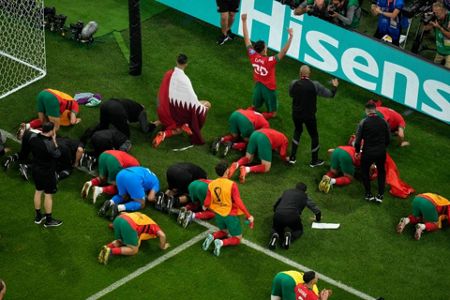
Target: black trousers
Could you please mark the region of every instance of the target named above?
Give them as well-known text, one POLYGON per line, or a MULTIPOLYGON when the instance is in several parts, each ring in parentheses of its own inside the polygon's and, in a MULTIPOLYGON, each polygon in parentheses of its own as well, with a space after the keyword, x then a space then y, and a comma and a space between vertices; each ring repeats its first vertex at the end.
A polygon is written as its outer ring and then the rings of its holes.
POLYGON ((300 237, 303 233, 303 227, 300 216, 295 212, 285 211, 280 212, 275 212, 273 218, 272 233, 277 232, 281 236, 283 236, 287 227, 291 231, 292 237, 291 236, 292 241, 300 237))
POLYGON ((291 152, 291 157, 295 157, 297 152, 298 145, 300 142, 300 138, 303 131, 303 125, 305 125, 309 135, 311 138, 311 149, 312 161, 314 162, 318 160, 318 153, 320 148, 319 143, 319 137, 317 127, 317 123, 315 115, 310 117, 305 117, 298 114, 294 113, 292 115, 295 128, 292 141, 291 152))
POLYGON ((374 162, 377 167, 378 175, 378 194, 383 195, 384 193, 385 187, 386 173, 385 169, 386 153, 382 153, 378 154, 371 155, 373 154, 363 154, 361 158, 361 168, 363 184, 365 189, 366 194, 371 193, 370 172, 370 167, 374 162))

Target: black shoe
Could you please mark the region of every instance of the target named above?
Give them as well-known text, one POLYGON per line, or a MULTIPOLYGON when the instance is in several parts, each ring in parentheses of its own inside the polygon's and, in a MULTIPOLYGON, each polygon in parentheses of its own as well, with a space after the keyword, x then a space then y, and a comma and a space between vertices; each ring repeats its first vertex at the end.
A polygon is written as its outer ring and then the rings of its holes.
POLYGON ((232 33, 230 29, 227 33, 227 35, 229 38, 229 40, 233 40, 235 38, 235 34, 232 33))
POLYGON ((166 201, 165 208, 166 212, 170 215, 171 214, 171 210, 173 207, 175 200, 173 196, 169 196, 166 201))
POLYGON ((365 200, 370 202, 375 200, 375 197, 370 193, 366 193, 364 198, 365 200))
POLYGON ((276 244, 277 244, 279 238, 279 234, 275 232, 275 233, 272 234, 270 239, 269 246, 268 244, 269 249, 274 250, 276 248, 276 244))
POLYGON ((289 157, 287 162, 292 165, 296 164, 296 156, 291 156, 289 157))
POLYGON ((26 180, 29 181, 29 169, 28 165, 24 164, 19 164, 19 172, 22 177, 26 180))
POLYGON ((83 153, 80 158, 79 162, 79 166, 81 167, 86 166, 86 161, 88 157, 89 156, 85 153, 83 153))
POLYGON ((374 199, 376 203, 381 204, 383 201, 384 196, 381 194, 377 194, 374 198, 374 199))
POLYGON ((70 171, 66 170, 62 170, 64 171, 59 172, 58 177, 57 175, 58 181, 69 177, 70 173, 70 171))
POLYGON ((89 156, 89 159, 87 161, 87 168, 89 171, 93 171, 94 168, 96 164, 97 160, 95 157, 91 156, 89 156))
POLYGON ((111 215, 109 219, 111 220, 109 221, 114 221, 115 218, 119 215, 118 206, 119 205, 113 204, 112 207, 111 215))
POLYGON ((220 138, 217 138, 212 142, 211 147, 211 152, 214 156, 215 155, 219 152, 220 142, 220 138))
POLYGON ((98 215, 101 216, 105 216, 107 211, 109 210, 111 206, 111 202, 110 200, 106 200, 98 212, 98 215))
POLYGON ((50 221, 46 221, 44 224, 45 229, 46 228, 53 227, 57 227, 63 224, 63 221, 55 219, 52 218, 50 221))
POLYGON ((320 160, 315 161, 311 161, 310 163, 310 167, 312 168, 320 166, 324 164, 324 161, 319 159, 320 160))
POLYGON ((289 249, 291 241, 291 232, 285 232, 283 242, 283 248, 288 249, 289 249))
POLYGON ((156 129, 156 125, 153 123, 148 123, 148 129, 147 134, 152 135, 155 129, 156 129))
POLYGON ((229 153, 232 148, 233 144, 230 140, 229 142, 226 142, 223 153, 223 157, 226 157, 229 153))
POLYGON ((35 218, 34 223, 39 225, 40 224, 47 219, 45 218, 47 217, 40 215, 36 215, 35 218))
POLYGON ((222 45, 226 43, 227 41, 231 40, 229 36, 227 35, 222 35, 218 37, 217 43, 218 45, 222 45))
POLYGON ((9 156, 8 156, 3 164, 4 171, 5 170, 6 170, 10 168, 18 159, 18 155, 17 153, 9 156))
POLYGON ((158 192, 156 195, 155 209, 159 210, 160 211, 161 211, 162 205, 162 203, 164 199, 164 193, 162 192, 158 192))

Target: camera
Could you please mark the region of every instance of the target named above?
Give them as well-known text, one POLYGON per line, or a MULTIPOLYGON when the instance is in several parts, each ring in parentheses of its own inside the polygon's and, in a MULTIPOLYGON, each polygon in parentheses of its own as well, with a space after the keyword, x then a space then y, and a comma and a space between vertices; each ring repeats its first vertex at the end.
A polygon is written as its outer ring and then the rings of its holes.
POLYGON ((45 28, 46 28, 52 32, 61 32, 64 36, 64 28, 67 17, 66 16, 61 14, 57 15, 56 14, 56 9, 53 7, 45 7, 44 10, 44 24, 45 28))
POLYGON ((295 9, 300 5, 302 1, 300 0, 274 0, 276 1, 281 3, 281 4, 289 6, 291 9, 295 9))
POLYGON ((437 18, 434 12, 425 12, 422 17, 421 20, 424 25, 426 25, 430 23, 430 22, 434 22, 437 21, 437 18))
POLYGON ((406 18, 411 18, 422 15, 423 14, 432 10, 432 5, 434 1, 435 0, 416 0, 411 4, 403 8, 402 11, 403 16, 408 17, 406 18))
POLYGON ((75 23, 69 25, 69 29, 71 33, 72 37, 75 41, 80 41, 81 39, 81 33, 83 29, 84 25, 85 24, 81 21, 79 21, 75 23))

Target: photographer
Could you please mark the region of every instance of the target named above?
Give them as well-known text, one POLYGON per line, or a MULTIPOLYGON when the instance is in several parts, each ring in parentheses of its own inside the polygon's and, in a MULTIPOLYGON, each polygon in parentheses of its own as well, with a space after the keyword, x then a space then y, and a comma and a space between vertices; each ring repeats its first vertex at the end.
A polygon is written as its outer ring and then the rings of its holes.
POLYGON ((304 14, 305 13, 318 17, 325 20, 329 20, 330 16, 328 14, 327 8, 330 2, 329 0, 306 0, 297 7, 294 11, 294 15, 295 15, 299 16, 304 14))
POLYGON ((359 26, 361 15, 361 9, 359 0, 332 0, 331 4, 328 8, 328 13, 332 19, 335 23, 347 28, 355 29, 359 26))
POLYGON ((374 3, 371 8, 373 15, 378 16, 378 23, 377 30, 374 36, 379 39, 383 39, 386 35, 390 36, 392 44, 399 46, 399 43, 401 31, 400 13, 403 8, 404 4, 404 0, 378 0, 376 6, 374 3))
POLYGON ((424 26, 424 30, 429 30, 433 28, 435 33, 437 53, 434 59, 434 63, 439 64, 444 64, 447 69, 450 69, 450 13, 447 9, 442 2, 435 2, 432 7, 434 16, 435 16, 430 22, 430 23, 424 26))

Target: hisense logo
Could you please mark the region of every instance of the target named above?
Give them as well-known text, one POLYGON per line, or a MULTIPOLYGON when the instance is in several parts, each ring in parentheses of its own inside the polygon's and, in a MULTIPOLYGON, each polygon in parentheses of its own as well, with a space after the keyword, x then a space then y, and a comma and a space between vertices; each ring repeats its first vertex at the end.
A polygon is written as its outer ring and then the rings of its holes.
MULTIPOLYGON (((343 29, 314 18, 308 18, 308 22, 304 22, 304 16, 298 17, 293 15, 291 10, 275 1, 266 1, 246 0, 241 2, 241 12, 247 12, 249 28, 252 38, 261 38, 266 40, 271 49, 280 50, 287 38, 287 28, 294 28, 293 42, 287 55, 346 80, 373 92, 392 99, 407 106, 426 113, 445 122, 450 124, 450 72, 402 52, 343 29)), ((242 36, 242 27, 239 23, 239 31, 242 36)))

